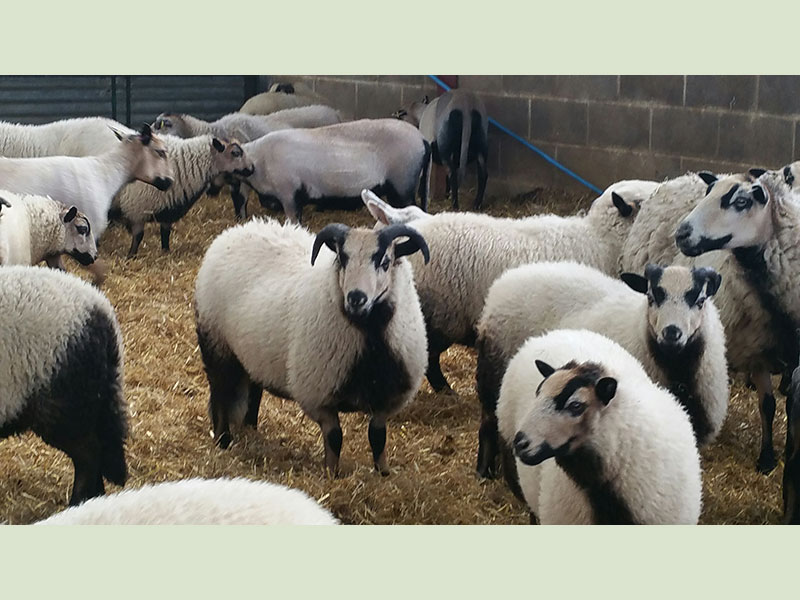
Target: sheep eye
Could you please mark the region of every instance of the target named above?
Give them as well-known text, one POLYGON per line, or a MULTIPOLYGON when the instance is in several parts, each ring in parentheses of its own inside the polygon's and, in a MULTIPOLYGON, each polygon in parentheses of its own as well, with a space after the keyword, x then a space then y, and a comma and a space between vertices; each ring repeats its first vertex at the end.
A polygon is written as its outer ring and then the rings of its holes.
POLYGON ((241 156, 242 154, 242 152, 235 150, 231 153, 233 157, 237 158, 241 156))
POLYGON ((743 210, 751 206, 751 202, 750 198, 742 197, 735 200, 733 204, 737 210, 743 210))
POLYGON ((390 259, 386 256, 381 263, 381 267, 384 271, 388 271, 390 264, 390 259))
POLYGON ((155 151, 158 157, 162 158, 166 158, 167 155, 165 150, 159 150, 161 149, 155 151))
POLYGON ((88 228, 84 226, 77 226, 76 229, 79 235, 86 235, 88 232, 88 228))
POLYGON ((580 416, 585 410, 585 405, 577 401, 571 401, 566 407, 569 412, 572 416, 580 416))

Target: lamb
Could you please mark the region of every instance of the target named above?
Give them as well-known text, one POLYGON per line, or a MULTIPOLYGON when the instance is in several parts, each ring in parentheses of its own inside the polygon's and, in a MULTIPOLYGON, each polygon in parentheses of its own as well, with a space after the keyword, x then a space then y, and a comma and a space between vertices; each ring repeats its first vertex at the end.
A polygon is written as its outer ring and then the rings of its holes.
POLYGON ((755 170, 751 173, 717 177, 710 173, 696 174, 691 173, 664 183, 651 196, 636 221, 622 252, 621 265, 624 270, 638 270, 647 262, 668 262, 714 268, 723 278, 715 303, 726 331, 728 364, 733 370, 749 373, 758 390, 763 436, 756 469, 767 474, 777 465, 771 436, 775 405, 770 374, 797 362, 797 342, 792 336, 800 320, 796 303, 800 262, 795 242, 800 213, 797 207, 794 173, 799 169, 799 162, 778 171, 755 170))
POLYGON ((254 481, 243 478, 230 478, 210 479, 194 478, 146 485, 134 490, 130 489, 101 498, 92 499, 78 507, 70 508, 35 524, 37 525, 337 525, 339 520, 302 491, 263 481, 254 481))
POLYGON ((245 149, 255 160, 256 172, 244 181, 258 193, 262 203, 274 200, 280 203, 290 221, 300 222, 303 205, 311 202, 323 204, 339 199, 357 199, 363 188, 369 188, 377 194, 385 193, 390 203, 396 206, 413 205, 418 182, 423 206, 427 203, 430 146, 415 127, 395 119, 363 119, 355 121, 311 129, 296 129, 277 131, 244 145, 245 149))
POLYGON ((328 104, 325 102, 321 102, 320 97, 312 96, 307 96, 291 93, 275 92, 271 91, 261 93, 251 97, 241 107, 238 112, 246 114, 257 115, 266 115, 287 109, 320 104, 328 104))
POLYGON ((464 181, 467 164, 477 162, 478 190, 474 206, 476 210, 480 210, 484 197, 488 175, 487 171, 488 143, 488 120, 485 106, 481 98, 472 92, 461 90, 449 90, 428 104, 427 95, 422 103, 414 103, 408 111, 401 110, 396 113, 397 117, 418 126, 424 137, 431 145, 433 162, 439 165, 444 164, 447 170, 447 184, 452 196, 453 209, 458 209, 458 198, 459 184, 464 181))
POLYGON ((167 191, 160 191, 139 182, 133 183, 122 190, 114 202, 113 213, 129 225, 132 237, 128 258, 135 257, 144 234, 144 224, 152 219, 160 224, 161 246, 163 251, 168 251, 172 225, 185 215, 201 196, 214 178, 223 173, 233 173, 244 176, 253 174, 253 162, 236 140, 229 142, 207 135, 185 140, 174 136, 163 136, 173 167, 174 185, 167 191))
POLYGON ((31 158, 49 156, 68 156, 79 157, 96 155, 114 149, 119 143, 113 132, 114 129, 128 136, 136 132, 114 120, 101 117, 87 117, 61 120, 40 125, 30 125, 4 122, 0 122, 0 156, 15 158, 31 158))
POLYGON ((508 447, 513 447, 523 493, 532 515, 544 524, 696 524, 700 516, 702 487, 699 455, 689 417, 673 396, 650 380, 640 363, 617 343, 591 331, 564 329, 528 339, 508 365, 502 384, 498 405, 499 433, 508 447))
POLYGON ((790 394, 791 402, 787 404, 787 435, 782 489, 784 512, 783 524, 800 524, 800 365, 794 369, 791 381, 791 389, 790 394))
MULTIPOLYGON (((425 237, 434 257, 429 267, 420 270, 417 260, 412 258, 416 286, 426 320, 429 348, 428 380, 435 391, 452 391, 441 371, 439 356, 453 343, 474 345, 475 329, 491 284, 507 269, 537 261, 571 260, 592 266, 608 274, 616 274, 619 252, 642 202, 657 185, 654 181, 619 181, 607 189, 592 204, 587 214, 568 217, 552 215, 533 216, 522 219, 499 218, 473 213, 442 213, 408 223, 425 237)), ((368 208, 379 222, 387 224, 392 216, 368 194, 365 199, 368 208)))
POLYGON ((103 235, 108 223, 108 212, 114 197, 124 185, 135 179, 148 183, 163 191, 169 188, 174 179, 164 143, 152 134, 149 125, 143 125, 139 134, 124 135, 118 131, 113 132, 120 139, 115 148, 96 156, 79 157, 57 156, 33 158, 0 158, 0 178, 3 188, 16 193, 46 195, 67 205, 74 205, 89 219, 96 241, 103 235))
MULTIPOLYGON (((554 329, 580 327, 602 334, 617 342, 643 364, 648 376, 671 391, 688 412, 699 445, 710 443, 720 431, 727 411, 729 393, 724 330, 716 309, 710 299, 720 286, 720 276, 711 269, 648 265, 644 277, 631 273, 623 273, 623 281, 612 278, 590 267, 573 262, 530 264, 506 271, 491 287, 477 329, 477 390, 483 413, 479 435, 478 474, 483 477, 494 476, 497 447, 496 405, 503 375, 510 360, 527 339, 554 329)), ((513 473, 505 473, 513 488, 513 473)))
POLYGON ((67 253, 83 265, 92 264, 97 257, 97 249, 88 219, 73 206, 68 207, 46 196, 19 195, 0 190, 0 265, 35 265, 44 260, 49 266, 63 270, 62 255, 67 253))
POLYGON ((368 436, 376 469, 382 474, 389 474, 385 452, 387 418, 411 401, 420 385, 425 369, 426 340, 423 317, 413 283, 411 265, 403 258, 419 251, 428 259, 428 248, 421 234, 408 226, 396 225, 379 230, 353 229, 341 224, 329 224, 315 236, 300 226, 256 219, 223 232, 208 249, 196 278, 195 304, 197 336, 210 388, 209 408, 216 444, 226 449, 232 441, 230 425, 243 423, 255 427, 263 388, 277 396, 293 399, 322 428, 326 468, 336 474, 343 437, 337 413, 357 411, 371 414, 368 436), (319 257, 323 244, 333 252, 319 257))
POLYGON ((0 377, 0 438, 32 430, 46 443, 64 452, 74 463, 74 479, 69 504, 74 505, 105 492, 103 478, 123 486, 127 477, 124 444, 127 433, 127 412, 123 395, 123 349, 120 329, 113 309, 107 298, 92 285, 64 272, 27 266, 7 266, 0 269, 0 377))

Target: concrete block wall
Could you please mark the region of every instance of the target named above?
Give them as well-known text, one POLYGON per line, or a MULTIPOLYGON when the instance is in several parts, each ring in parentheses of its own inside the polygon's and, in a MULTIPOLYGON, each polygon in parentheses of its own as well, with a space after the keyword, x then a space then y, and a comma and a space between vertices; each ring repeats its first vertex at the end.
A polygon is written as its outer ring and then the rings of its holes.
MULTIPOLYGON (((537 146, 601 189, 619 179, 642 178, 661 180, 691 170, 739 171, 755 166, 776 168, 800 157, 800 76, 602 76, 488 76, 459 76, 459 87, 477 92, 484 98, 489 115, 537 146)), ((388 116, 399 107, 425 95, 435 96, 437 87, 426 76, 300 76, 347 115, 355 118, 388 116)), ((546 163, 543 159, 503 133, 490 126, 489 194, 523 193, 541 185, 585 191, 583 186, 546 163)))

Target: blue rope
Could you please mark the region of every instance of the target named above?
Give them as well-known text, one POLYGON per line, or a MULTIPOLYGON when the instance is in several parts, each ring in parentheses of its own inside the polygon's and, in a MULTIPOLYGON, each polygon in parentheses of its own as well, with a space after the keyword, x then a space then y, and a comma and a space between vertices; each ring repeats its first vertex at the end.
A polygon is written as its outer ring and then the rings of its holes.
MULTIPOLYGON (((499 123, 494 119, 489 116, 488 122, 498 129, 516 140, 535 152, 549 163, 590 189, 599 195, 602 194, 602 190, 581 177, 523 138, 499 123)), ((447 91, 451 89, 447 84, 437 77, 433 75, 428 75, 435 83, 447 91)))

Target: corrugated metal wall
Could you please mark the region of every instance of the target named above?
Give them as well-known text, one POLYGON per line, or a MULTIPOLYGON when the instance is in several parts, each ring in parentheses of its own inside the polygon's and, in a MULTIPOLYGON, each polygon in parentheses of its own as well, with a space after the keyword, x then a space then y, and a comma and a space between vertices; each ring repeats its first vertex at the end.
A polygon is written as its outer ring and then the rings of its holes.
POLYGON ((160 112, 185 112, 204 119, 213 119, 238 109, 247 97, 264 89, 268 79, 263 76, 0 76, 0 120, 25 123, 43 123, 65 118, 99 115, 114 118, 123 123, 136 126, 143 122, 152 122, 160 112))

